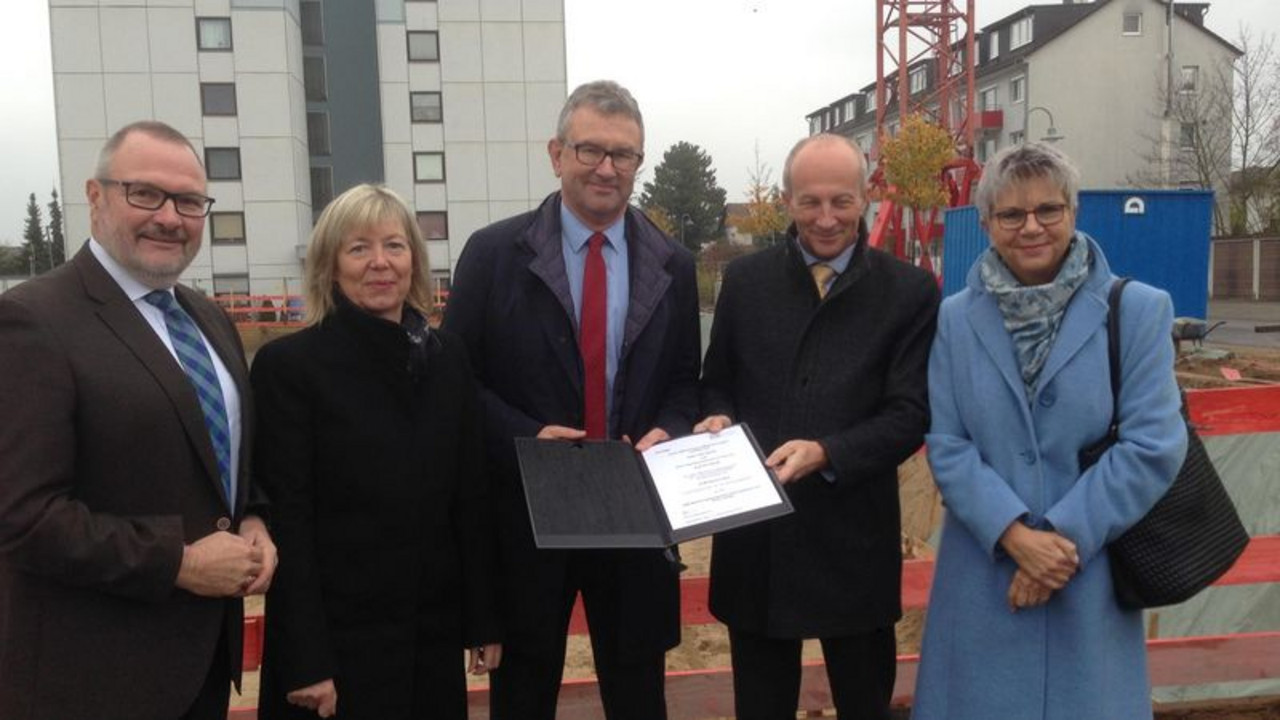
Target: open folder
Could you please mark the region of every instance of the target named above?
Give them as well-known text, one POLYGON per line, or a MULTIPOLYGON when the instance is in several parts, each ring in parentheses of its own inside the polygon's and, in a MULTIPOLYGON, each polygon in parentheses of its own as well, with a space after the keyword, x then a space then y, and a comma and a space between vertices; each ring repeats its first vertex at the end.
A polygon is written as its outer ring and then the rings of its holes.
POLYGON ((541 548, 658 548, 791 513, 791 502, 771 471, 764 466, 762 453, 746 425, 738 423, 718 433, 695 434, 661 443, 640 454, 627 442, 602 440, 574 441, 516 438, 516 448, 536 544, 541 548))

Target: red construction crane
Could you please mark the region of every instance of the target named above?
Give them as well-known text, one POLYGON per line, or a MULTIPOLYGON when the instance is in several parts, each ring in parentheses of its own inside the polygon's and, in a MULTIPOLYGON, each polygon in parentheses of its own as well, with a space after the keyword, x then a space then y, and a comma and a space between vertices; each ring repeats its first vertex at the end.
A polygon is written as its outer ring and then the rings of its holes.
MULTIPOLYGON (((886 120, 900 122, 910 114, 919 113, 953 134, 957 157, 942 170, 940 180, 948 192, 950 207, 966 205, 979 174, 979 166, 973 161, 974 133, 975 63, 974 0, 877 0, 877 26, 876 132, 871 160, 878 165, 881 141, 890 135, 886 120)), ((871 176, 872 194, 880 203, 870 239, 872 246, 890 249, 896 255, 933 271, 943 233, 939 209, 910 211, 911 224, 904 223, 907 209, 895 203, 881 167, 871 176)))

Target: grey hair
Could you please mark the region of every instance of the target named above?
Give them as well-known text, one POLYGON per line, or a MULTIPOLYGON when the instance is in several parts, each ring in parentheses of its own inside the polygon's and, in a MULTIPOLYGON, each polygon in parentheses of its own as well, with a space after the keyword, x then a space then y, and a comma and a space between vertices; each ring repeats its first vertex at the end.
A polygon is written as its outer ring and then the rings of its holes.
POLYGON ((1008 147, 998 152, 986 162, 974 196, 974 203, 978 210, 981 220, 987 221, 997 197, 1015 183, 1038 178, 1047 179, 1062 191, 1069 207, 1074 210, 1078 205, 1078 194, 1080 183, 1080 171, 1063 152, 1048 144, 1031 142, 1008 147))
POLYGON ((571 116, 580 107, 587 106, 606 116, 621 115, 635 121, 640 130, 642 146, 644 137, 644 124, 642 115, 637 102, 629 91, 614 81, 606 80, 597 80, 580 85, 570 94, 561 111, 557 122, 556 139, 566 143, 571 116))
POLYGON ((784 163, 782 175, 783 192, 790 193, 792 189, 792 169, 795 159, 799 152, 809 145, 820 142, 839 142, 852 149, 859 162, 860 189, 865 196, 869 182, 869 176, 867 159, 859 146, 852 139, 842 135, 824 132, 801 139, 792 148, 788 154, 784 163))
POLYGON ((94 178, 105 178, 109 176, 111 164, 115 154, 128 136, 134 133, 144 134, 155 139, 187 147, 192 153, 203 170, 204 164, 199 152, 184 134, 164 122, 153 120, 142 120, 123 126, 112 135, 100 150, 94 173, 94 178))

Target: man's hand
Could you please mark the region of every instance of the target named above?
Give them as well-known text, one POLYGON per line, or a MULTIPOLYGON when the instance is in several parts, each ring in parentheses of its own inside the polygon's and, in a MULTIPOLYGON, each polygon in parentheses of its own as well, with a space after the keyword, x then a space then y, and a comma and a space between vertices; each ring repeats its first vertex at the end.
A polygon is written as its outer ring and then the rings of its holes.
POLYGON ((230 597, 237 596, 263 573, 264 548, 253 545, 243 538, 224 531, 219 531, 198 540, 193 544, 184 546, 182 559, 175 585, 194 594, 209 597, 230 597))
POLYGON ((557 425, 544 425, 535 437, 538 439, 553 439, 578 440, 586 438, 586 434, 585 430, 578 429, 557 425))
POLYGON ((335 685, 331 678, 315 684, 289 692, 285 697, 288 703, 314 711, 322 718, 328 718, 335 715, 338 697, 335 685))
POLYGON ((702 433, 706 432, 717 433, 723 430, 733 424, 732 419, 726 415, 709 415, 693 427, 693 433, 702 433))
POLYGON ((828 458, 820 443, 809 440, 790 440, 774 450, 765 461, 766 466, 775 470, 780 483, 786 484, 828 467, 828 458))
POLYGON ((1053 590, 1031 579, 1031 577, 1019 568, 1014 575, 1008 593, 1008 600, 1011 611, 1016 612, 1020 609, 1035 607, 1047 603, 1052 595, 1053 590))
POLYGON ((641 437, 638 442, 634 444, 634 449, 638 452, 643 452, 655 445, 659 443, 670 439, 669 435, 665 430, 660 427, 655 427, 641 437))
POLYGON ((467 671, 474 675, 482 675, 496 669, 500 666, 502 657, 502 646, 499 642, 478 647, 468 649, 467 671))
POLYGON ((243 590, 244 596, 263 594, 269 589, 278 561, 277 549, 272 540, 263 520, 256 516, 246 516, 241 523, 239 531, 239 536, 249 542, 251 546, 261 548, 263 553, 262 560, 263 569, 243 590))
POLYGON ((1075 544, 1065 537, 1055 532, 1035 530, 1024 525, 1019 521, 1013 521, 998 541, 1030 579, 1053 590, 1061 590, 1079 568, 1079 558, 1075 544))

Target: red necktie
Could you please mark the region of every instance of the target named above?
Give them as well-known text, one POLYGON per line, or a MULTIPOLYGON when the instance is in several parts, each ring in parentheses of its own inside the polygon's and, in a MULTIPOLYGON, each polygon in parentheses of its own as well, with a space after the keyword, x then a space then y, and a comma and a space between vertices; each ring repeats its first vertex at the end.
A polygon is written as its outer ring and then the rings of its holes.
POLYGON ((606 401, 607 274, 601 247, 606 239, 602 233, 595 233, 589 239, 589 248, 584 271, 580 331, 579 339, 584 371, 584 391, 585 429, 588 438, 601 439, 607 437, 606 401))

